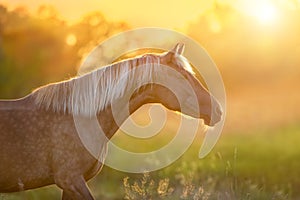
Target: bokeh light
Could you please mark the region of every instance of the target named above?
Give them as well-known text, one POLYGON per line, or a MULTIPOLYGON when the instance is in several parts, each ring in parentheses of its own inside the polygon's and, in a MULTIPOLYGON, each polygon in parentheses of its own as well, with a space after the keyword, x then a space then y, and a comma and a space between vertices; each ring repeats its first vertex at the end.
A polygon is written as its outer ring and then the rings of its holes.
POLYGON ((73 34, 69 34, 66 38, 66 42, 69 46, 73 46, 77 43, 77 39, 75 35, 73 34))

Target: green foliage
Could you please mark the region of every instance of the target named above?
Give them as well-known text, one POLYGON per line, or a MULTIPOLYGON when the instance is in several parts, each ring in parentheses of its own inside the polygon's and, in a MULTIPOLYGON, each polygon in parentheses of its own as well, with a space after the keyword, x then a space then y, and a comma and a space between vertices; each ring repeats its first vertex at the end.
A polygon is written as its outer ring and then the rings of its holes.
MULTIPOLYGON (((280 200, 300 199, 300 193, 298 189, 300 185, 299 179, 300 175, 299 169, 300 165, 299 157, 300 147, 294 144, 300 139, 299 133, 300 129, 299 125, 276 130, 256 131, 255 136, 247 134, 234 134, 223 136, 212 153, 204 159, 198 160, 197 153, 201 142, 196 142, 181 158, 171 165, 161 170, 149 173, 141 174, 132 174, 120 172, 105 166, 100 174, 89 182, 90 187, 94 196, 98 199, 114 200, 125 199, 130 200, 141 199, 154 200, 165 199, 176 200, 193 199, 202 200, 206 199, 211 200, 269 200, 273 199, 280 200)), ((42 199, 46 200, 59 199, 61 195, 59 189, 54 186, 13 194, 2 194, 0 200, 37 200, 42 199)))
MULTIPOLYGON (((299 139, 299 134, 300 127, 297 125, 274 130, 258 130, 255 132, 246 134, 239 133, 223 136, 214 150, 209 156, 201 160, 197 160, 197 154, 200 145, 197 141, 191 147, 182 157, 170 166, 161 170, 156 172, 152 172, 147 176, 154 188, 158 187, 160 181, 168 180, 168 187, 173 191, 163 196, 158 196, 158 191, 153 189, 149 199, 200 199, 233 200, 238 199, 261 200, 280 199, 278 200, 291 199, 298 199, 300 195, 298 188, 300 184, 298 177, 300 176, 299 169, 300 165, 299 156, 300 148, 295 144, 299 139)), ((144 179, 143 175, 132 176, 123 183, 125 194, 139 194, 133 186, 139 182, 139 180, 144 179)), ((141 196, 131 196, 131 199, 139 199, 141 196)))
POLYGON ((33 15, 28 14, 25 8, 8 11, 5 7, 0 5, 0 98, 15 98, 24 96, 37 87, 51 82, 64 80, 76 75, 76 70, 82 57, 88 52, 97 44, 111 35, 129 28, 125 23, 115 23, 109 22, 98 12, 89 14, 80 21, 69 26, 64 20, 60 19, 54 8, 47 6, 41 6, 37 14, 33 15), (68 45, 66 41, 69 34, 75 37, 75 43, 68 45))

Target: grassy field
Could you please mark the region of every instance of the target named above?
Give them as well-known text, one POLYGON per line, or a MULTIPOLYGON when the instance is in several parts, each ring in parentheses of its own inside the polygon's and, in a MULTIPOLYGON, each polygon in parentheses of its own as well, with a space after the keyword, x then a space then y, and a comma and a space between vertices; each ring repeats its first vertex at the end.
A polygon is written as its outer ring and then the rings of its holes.
MULTIPOLYGON (((300 125, 291 125, 286 127, 274 130, 259 130, 250 132, 224 134, 219 141, 215 149, 205 159, 199 160, 197 156, 200 145, 201 136, 196 136, 198 137, 187 152, 178 160, 170 166, 158 171, 144 174, 132 174, 124 173, 105 167, 99 175, 89 182, 90 187, 94 196, 98 199, 105 199, 109 200, 122 199, 237 199, 300 199, 300 192, 298 189, 300 186, 300 146, 298 145, 300 138, 300 125)), ((0 200, 16 200, 59 199, 61 194, 59 189, 54 186, 50 186, 45 188, 13 194, 0 194, 0 200)))

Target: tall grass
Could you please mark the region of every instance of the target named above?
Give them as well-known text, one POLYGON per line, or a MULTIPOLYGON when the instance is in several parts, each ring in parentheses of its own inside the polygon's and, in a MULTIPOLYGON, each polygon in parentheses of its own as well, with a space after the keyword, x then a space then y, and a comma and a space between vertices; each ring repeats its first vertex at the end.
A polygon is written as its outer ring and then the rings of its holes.
MULTIPOLYGON (((166 199, 179 200, 186 199, 237 200, 243 199, 248 200, 289 200, 300 199, 300 145, 298 144, 300 139, 300 126, 296 125, 274 130, 260 130, 250 133, 235 133, 223 135, 215 148, 206 158, 199 160, 197 156, 201 142, 201 137, 196 138, 196 140, 185 154, 178 160, 171 165, 161 170, 143 174, 133 174, 120 172, 105 166, 100 174, 89 182, 90 187, 94 196, 98 199, 113 200, 125 199, 129 200, 142 199, 150 199, 154 200, 166 199)), ((61 198, 61 191, 55 186, 51 186, 44 188, 12 194, 0 194, 0 200, 57 200, 61 198)))
POLYGON ((235 149, 234 154, 233 161, 224 161, 220 153, 217 153, 219 160, 215 162, 220 162, 224 167, 222 175, 207 174, 200 177, 198 172, 197 164, 192 162, 190 163, 183 162, 182 165, 177 167, 176 172, 173 177, 162 178, 155 173, 152 177, 150 173, 146 173, 137 178, 131 180, 129 177, 124 178, 123 183, 124 193, 124 199, 131 200, 136 200, 140 199, 144 200, 157 199, 192 200, 233 200, 237 199, 258 200, 262 200, 264 199, 269 200, 273 199, 280 200, 292 199, 290 193, 282 188, 276 187, 269 191, 262 183, 256 182, 248 178, 242 180, 238 177, 236 169, 237 155, 237 149, 235 149))

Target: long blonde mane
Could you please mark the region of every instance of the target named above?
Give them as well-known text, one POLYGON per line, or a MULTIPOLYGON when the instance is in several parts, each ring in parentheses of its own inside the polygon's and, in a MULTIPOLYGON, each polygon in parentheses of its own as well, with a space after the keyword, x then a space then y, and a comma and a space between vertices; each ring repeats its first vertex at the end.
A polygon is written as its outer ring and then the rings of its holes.
MULTIPOLYGON (((87 74, 73 78, 67 81, 50 84, 37 89, 32 93, 35 99, 35 103, 41 108, 48 110, 52 109, 53 111, 86 116, 92 116, 98 113, 107 107, 113 101, 123 96, 128 88, 139 88, 146 83, 152 82, 154 77, 160 74, 165 75, 163 71, 164 67, 160 67, 160 59, 159 55, 149 54, 139 57, 119 62, 93 71, 87 74), (141 66, 143 70, 138 70, 141 66)), ((190 71, 191 67, 183 56, 179 56, 178 63, 190 71)))

